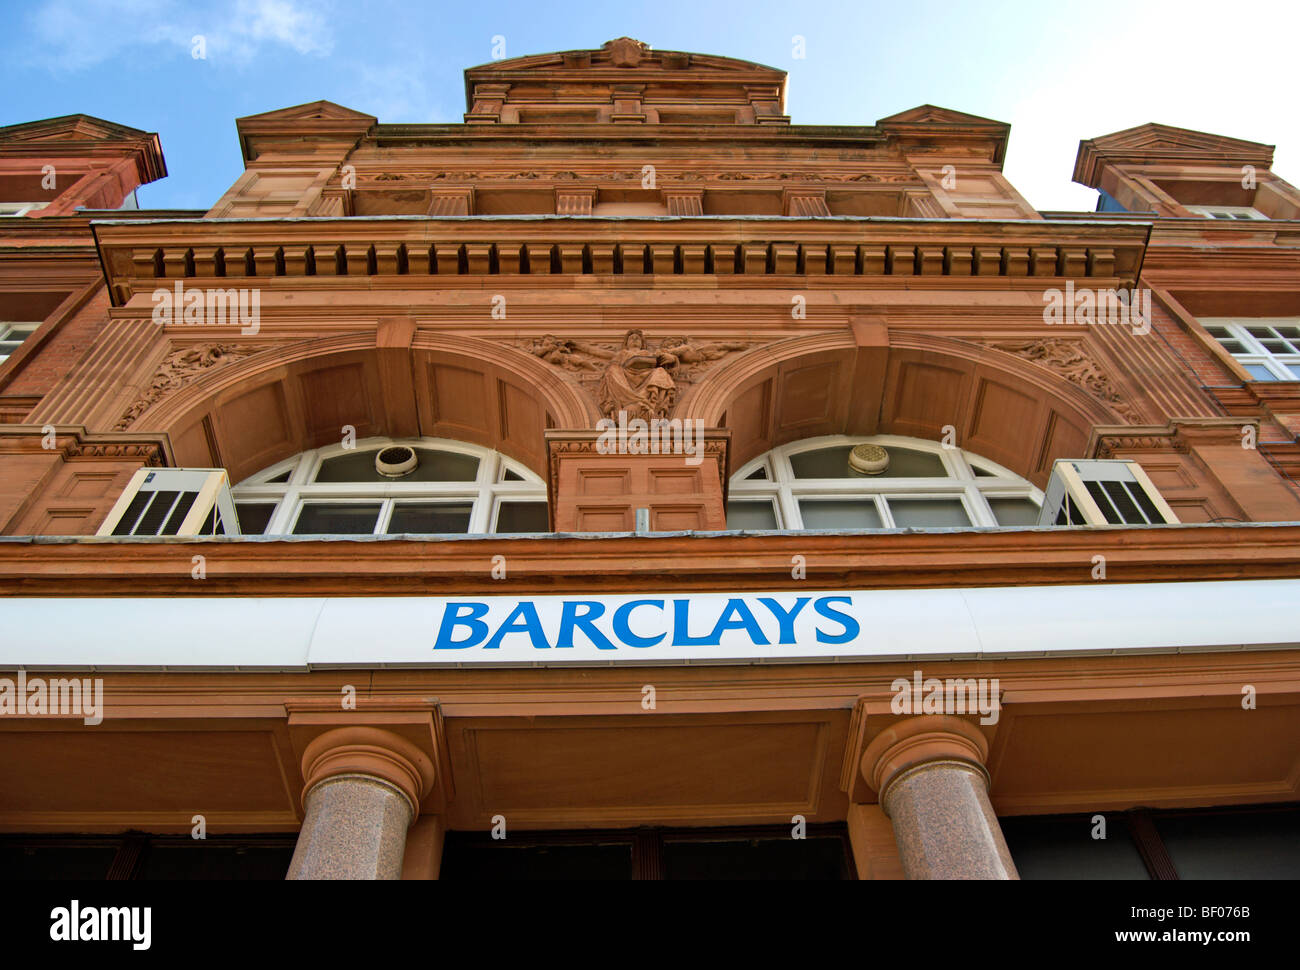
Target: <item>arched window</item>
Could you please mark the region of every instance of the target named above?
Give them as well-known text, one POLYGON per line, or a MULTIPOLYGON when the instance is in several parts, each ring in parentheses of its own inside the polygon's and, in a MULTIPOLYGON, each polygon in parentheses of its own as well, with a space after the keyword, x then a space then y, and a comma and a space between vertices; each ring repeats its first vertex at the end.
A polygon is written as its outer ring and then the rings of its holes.
POLYGON ((1001 466, 973 454, 921 439, 893 436, 858 437, 832 436, 799 441, 776 448, 744 465, 731 479, 727 512, 728 529, 830 530, 1035 525, 1043 498, 1041 490, 1001 466))
POLYGON ((494 533, 531 533, 548 531, 545 482, 524 466, 490 449, 451 440, 369 438, 348 449, 341 444, 307 451, 255 474, 232 488, 243 534, 346 535, 494 533))

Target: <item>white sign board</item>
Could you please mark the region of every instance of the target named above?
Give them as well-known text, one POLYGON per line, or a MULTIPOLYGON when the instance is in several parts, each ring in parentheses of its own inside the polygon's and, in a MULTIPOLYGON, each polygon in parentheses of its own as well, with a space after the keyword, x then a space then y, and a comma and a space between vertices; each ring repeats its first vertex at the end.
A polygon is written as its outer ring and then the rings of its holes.
POLYGON ((0 668, 291 669, 346 667, 508 665, 512 666, 796 662, 804 661, 981 658, 1297 647, 1300 642, 1300 580, 898 590, 532 595, 429 597, 336 597, 0 598, 0 668))

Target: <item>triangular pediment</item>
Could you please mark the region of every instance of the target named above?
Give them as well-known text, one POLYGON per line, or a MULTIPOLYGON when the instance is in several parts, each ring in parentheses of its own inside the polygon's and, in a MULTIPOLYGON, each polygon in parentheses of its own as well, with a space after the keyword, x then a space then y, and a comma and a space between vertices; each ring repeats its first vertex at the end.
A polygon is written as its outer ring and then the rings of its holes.
POLYGON ((1130 152, 1153 153, 1245 151, 1271 150, 1272 146, 1250 141, 1154 123, 1148 123, 1090 140, 1096 149, 1107 154, 1130 152))
POLYGON ((239 122, 255 121, 260 122, 306 122, 310 121, 343 122, 351 121, 372 124, 377 121, 375 117, 326 100, 297 105, 241 118, 239 122))
POLYGON ((146 132, 84 114, 75 114, 37 121, 0 127, 0 142, 13 143, 132 140, 150 136, 146 132))
POLYGON ((1193 130, 1152 123, 1148 123, 1080 142, 1075 164, 1074 181, 1093 188, 1099 188, 1103 169, 1110 165, 1149 166, 1192 164, 1208 164, 1226 166, 1251 165, 1267 169, 1271 167, 1274 148, 1270 145, 1193 130))
POLYGON ((933 125, 973 126, 982 125, 1005 126, 1005 123, 991 119, 929 104, 924 104, 876 121, 878 126, 933 125))

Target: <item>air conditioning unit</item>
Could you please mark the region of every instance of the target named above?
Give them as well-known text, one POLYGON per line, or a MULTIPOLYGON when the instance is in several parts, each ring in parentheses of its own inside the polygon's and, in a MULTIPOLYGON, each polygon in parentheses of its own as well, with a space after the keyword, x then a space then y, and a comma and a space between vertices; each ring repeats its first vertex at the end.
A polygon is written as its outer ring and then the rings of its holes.
POLYGON ((97 532, 98 536, 180 536, 241 535, 237 515, 230 491, 228 477, 224 469, 140 469, 135 474, 97 532))
POLYGON ((1122 460, 1056 460, 1048 484, 1038 522, 1039 526, 1177 524, 1179 520, 1137 462, 1122 460))

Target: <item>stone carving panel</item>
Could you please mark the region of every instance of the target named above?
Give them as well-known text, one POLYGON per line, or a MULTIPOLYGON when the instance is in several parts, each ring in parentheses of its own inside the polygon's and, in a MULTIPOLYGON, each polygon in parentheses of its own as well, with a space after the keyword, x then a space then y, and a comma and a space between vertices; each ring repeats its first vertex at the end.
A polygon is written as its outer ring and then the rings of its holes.
POLYGON ((550 334, 519 344, 526 350, 551 365, 563 371, 590 393, 604 416, 616 420, 620 411, 626 412, 629 418, 653 419, 666 418, 676 403, 681 388, 694 382, 713 364, 730 355, 747 349, 751 344, 737 341, 700 342, 679 335, 661 338, 657 347, 649 347, 642 330, 628 330, 621 343, 596 343, 573 339, 562 339, 550 334))
POLYGON ((1135 408, 1126 401, 1097 362, 1088 355, 1081 341, 1058 338, 992 342, 988 346, 1017 356, 1047 368, 1080 387, 1120 415, 1128 424, 1139 424, 1142 420, 1135 408))
POLYGON ((182 388, 206 372, 244 358, 268 348, 264 346, 229 344, 211 344, 178 348, 167 356, 146 388, 114 425, 113 430, 127 430, 138 417, 167 395, 182 388))

